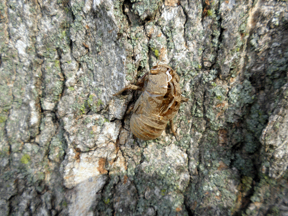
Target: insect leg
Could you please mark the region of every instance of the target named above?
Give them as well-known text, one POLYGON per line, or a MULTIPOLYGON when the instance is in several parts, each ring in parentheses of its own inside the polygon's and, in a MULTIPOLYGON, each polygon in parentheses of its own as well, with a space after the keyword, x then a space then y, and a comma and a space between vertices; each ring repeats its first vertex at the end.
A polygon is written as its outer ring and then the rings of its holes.
POLYGON ((174 92, 175 94, 174 90, 174 86, 172 82, 169 82, 170 86, 171 89, 170 94, 171 95, 173 96, 173 100, 170 102, 165 110, 161 112, 161 115, 164 115, 174 103, 175 99, 175 97, 174 92))
POLYGON ((181 102, 187 102, 189 99, 182 96, 181 97, 181 102))
POLYGON ((131 85, 128 85, 122 89, 118 92, 112 95, 115 96, 116 96, 127 90, 131 90, 129 89, 134 90, 138 90, 142 89, 142 87, 138 87, 140 86, 129 84, 131 85))
POLYGON ((133 105, 129 107, 126 113, 128 114, 134 109, 134 105, 133 105))
POLYGON ((143 77, 142 77, 138 80, 136 85, 140 86, 144 86, 145 80, 146 82, 146 76, 150 73, 148 72, 144 74, 143 77))
POLYGON ((175 96, 174 84, 171 82, 169 82, 171 89, 171 93, 174 98, 175 96))
POLYGON ((164 115, 165 115, 166 111, 167 113, 170 107, 171 109, 171 107, 174 103, 175 99, 173 96, 173 99, 169 104, 165 110, 161 113, 159 114, 164 115))
POLYGON ((170 124, 171 130, 175 137, 177 137, 176 134, 175 128, 174 125, 173 119, 170 119, 170 124))

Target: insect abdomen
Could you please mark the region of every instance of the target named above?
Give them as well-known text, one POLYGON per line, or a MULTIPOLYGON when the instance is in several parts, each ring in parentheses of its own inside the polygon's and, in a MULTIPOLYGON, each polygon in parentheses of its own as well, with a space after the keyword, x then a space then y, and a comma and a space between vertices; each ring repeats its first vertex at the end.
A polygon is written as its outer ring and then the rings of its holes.
POLYGON ((167 121, 162 120, 158 120, 156 116, 147 116, 143 114, 133 114, 130 121, 130 127, 133 134, 137 137, 143 140, 150 140, 159 137, 165 128, 167 124, 167 121))

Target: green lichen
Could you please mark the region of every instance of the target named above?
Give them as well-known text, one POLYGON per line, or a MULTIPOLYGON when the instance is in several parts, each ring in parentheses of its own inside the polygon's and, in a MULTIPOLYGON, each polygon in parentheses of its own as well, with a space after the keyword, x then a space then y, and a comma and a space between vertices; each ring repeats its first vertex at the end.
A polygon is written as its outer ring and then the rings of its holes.
POLYGON ((103 105, 103 103, 101 99, 98 99, 97 104, 98 107, 102 105, 103 105))
POLYGON ((134 71, 136 71, 136 68, 134 64, 129 63, 127 64, 126 65, 126 73, 130 75, 133 75, 134 71))
POLYGON ((29 155, 28 154, 24 154, 21 158, 20 160, 22 164, 28 164, 29 163, 31 159, 29 155))
POLYGON ((142 17, 145 13, 146 14, 151 17, 152 16, 156 13, 159 7, 162 2, 161 0, 142 0, 138 1, 132 0, 131 3, 138 2, 132 5, 133 10, 132 11, 139 15, 140 19, 142 19, 142 17))
MULTIPOLYGON (((87 63, 88 69, 90 69, 92 72, 94 69, 94 65, 93 59, 93 58, 87 55, 85 55, 81 57, 80 60, 82 62, 83 62, 87 63)), ((101 57, 100 57, 96 59, 94 59, 94 61, 98 62, 97 61, 97 60, 101 61, 101 57)))
POLYGON ((249 116, 246 120, 247 128, 248 129, 255 134, 256 137, 260 137, 261 133, 265 126, 269 116, 261 109, 259 104, 254 104, 251 108, 250 114, 249 116))
POLYGON ((55 65, 56 67, 60 67, 60 61, 59 60, 55 60, 55 65))
POLYGON ((93 100, 93 95, 90 94, 88 98, 87 103, 90 109, 92 107, 94 103, 93 100))
POLYGON ((242 186, 241 188, 242 192, 247 193, 252 187, 253 182, 253 178, 248 176, 243 176, 241 180, 242 186))
POLYGON ((242 83, 244 84, 239 84, 232 88, 230 92, 229 93, 229 102, 238 108, 239 108, 245 105, 250 104, 254 101, 254 96, 252 95, 253 89, 252 85, 251 84, 248 80, 246 80, 242 83))
POLYGON ((268 212, 267 216, 280 216, 283 214, 280 214, 280 210, 279 207, 275 206, 274 206, 270 209, 269 210, 269 214, 268 212))
POLYGON ((126 80, 129 81, 131 81, 133 79, 129 74, 127 77, 126 75, 126 80))
POLYGON ((0 123, 4 123, 6 120, 7 119, 6 116, 0 115, 0 123))
POLYGON ((68 205, 68 204, 64 199, 64 202, 63 200, 61 204, 65 209, 68 205))
POLYGON ((107 199, 103 199, 103 201, 107 206, 110 202, 110 199, 108 197, 107 199))
POLYGON ((217 206, 221 211, 223 215, 233 215, 229 213, 234 206, 237 198, 237 194, 235 192, 232 188, 238 185, 238 176, 230 170, 229 169, 220 171, 213 167, 208 171, 207 168, 199 166, 201 172, 206 170, 205 179, 199 180, 200 184, 195 185, 193 184, 190 185, 187 191, 186 197, 188 202, 194 204, 198 204, 193 208, 197 208, 196 213, 197 211, 204 212, 201 209, 205 210, 205 215, 214 215, 206 211, 208 206, 213 206, 217 206), (201 199, 201 203, 197 202, 201 199), (231 184, 233 181, 233 187, 231 184))
POLYGON ((156 58, 158 59, 160 55, 158 50, 156 48, 154 52, 156 58))
POLYGON ((45 178, 45 173, 43 172, 38 172, 36 175, 36 179, 39 180, 44 180, 45 178))
POLYGON ((6 109, 10 109, 11 103, 12 105, 13 98, 11 94, 9 94, 10 89, 9 88, 8 86, 4 85, 0 85, 0 101, 1 107, 4 107, 6 109))
POLYGON ((251 159, 247 157, 241 156, 241 155, 237 153, 235 156, 235 160, 234 160, 233 164, 240 172, 241 173, 246 176, 253 177, 254 177, 255 173, 253 172, 254 168, 254 165, 251 159))
POLYGON ((276 180, 265 175, 262 174, 258 177, 260 177, 260 181, 258 182, 254 188, 254 192, 252 197, 250 199, 252 203, 259 203, 263 204, 258 207, 260 208, 250 208, 246 209, 245 213, 241 214, 244 216, 252 215, 256 215, 260 212, 264 210, 265 213, 267 211, 266 206, 271 206, 266 215, 274 216, 279 215, 279 210, 276 205, 274 207, 270 204, 275 202, 275 198, 280 199, 282 198, 284 194, 287 189, 286 183, 280 182, 282 181, 278 182, 276 180))
MULTIPOLYGON (((202 81, 204 84, 213 80, 217 77, 218 71, 214 69, 213 69, 211 70, 210 70, 208 74, 204 73, 202 77, 202 81)), ((199 69, 201 69, 201 64, 200 67, 199 69)))
POLYGON ((85 114, 85 104, 82 104, 80 108, 80 112, 83 114, 85 114))
POLYGON ((50 143, 49 148, 49 159, 54 161, 56 162, 60 162, 63 157, 64 154, 67 146, 66 145, 65 138, 64 140, 63 130, 61 129, 57 134, 57 135, 53 137, 50 143))
POLYGON ((212 17, 213 15, 213 11, 211 10, 207 10, 207 16, 212 17))
POLYGON ((254 137, 251 133, 247 133, 245 136, 245 143, 244 148, 247 153, 254 153, 259 147, 259 142, 256 141, 254 137))

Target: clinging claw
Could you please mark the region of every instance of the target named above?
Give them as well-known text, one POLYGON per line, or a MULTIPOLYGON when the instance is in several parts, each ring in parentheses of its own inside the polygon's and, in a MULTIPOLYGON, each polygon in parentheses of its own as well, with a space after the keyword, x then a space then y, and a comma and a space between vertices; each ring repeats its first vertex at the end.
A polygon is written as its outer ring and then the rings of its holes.
POLYGON ((190 99, 188 98, 186 98, 181 95, 181 102, 186 102, 190 99))
POLYGON ((122 94, 124 91, 132 89, 130 90, 141 90, 142 88, 136 85, 135 85, 129 84, 131 85, 128 85, 116 93, 112 95, 115 96, 122 94))

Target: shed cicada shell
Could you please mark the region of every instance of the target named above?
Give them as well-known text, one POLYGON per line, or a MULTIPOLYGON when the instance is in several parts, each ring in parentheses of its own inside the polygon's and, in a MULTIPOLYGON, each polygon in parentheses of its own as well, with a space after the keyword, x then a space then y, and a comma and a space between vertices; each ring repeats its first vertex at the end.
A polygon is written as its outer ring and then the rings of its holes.
POLYGON ((186 102, 188 99, 181 96, 181 91, 179 83, 179 77, 175 71, 168 65, 156 65, 138 81, 136 85, 129 85, 124 88, 115 94, 114 95, 118 95, 127 90, 141 90, 142 93, 134 105, 130 122, 130 127, 133 134, 137 137, 143 140, 150 140, 159 137, 167 125, 168 121, 170 121, 170 125, 173 133, 176 137, 175 129, 173 123, 173 118, 179 110, 181 102, 186 102))

